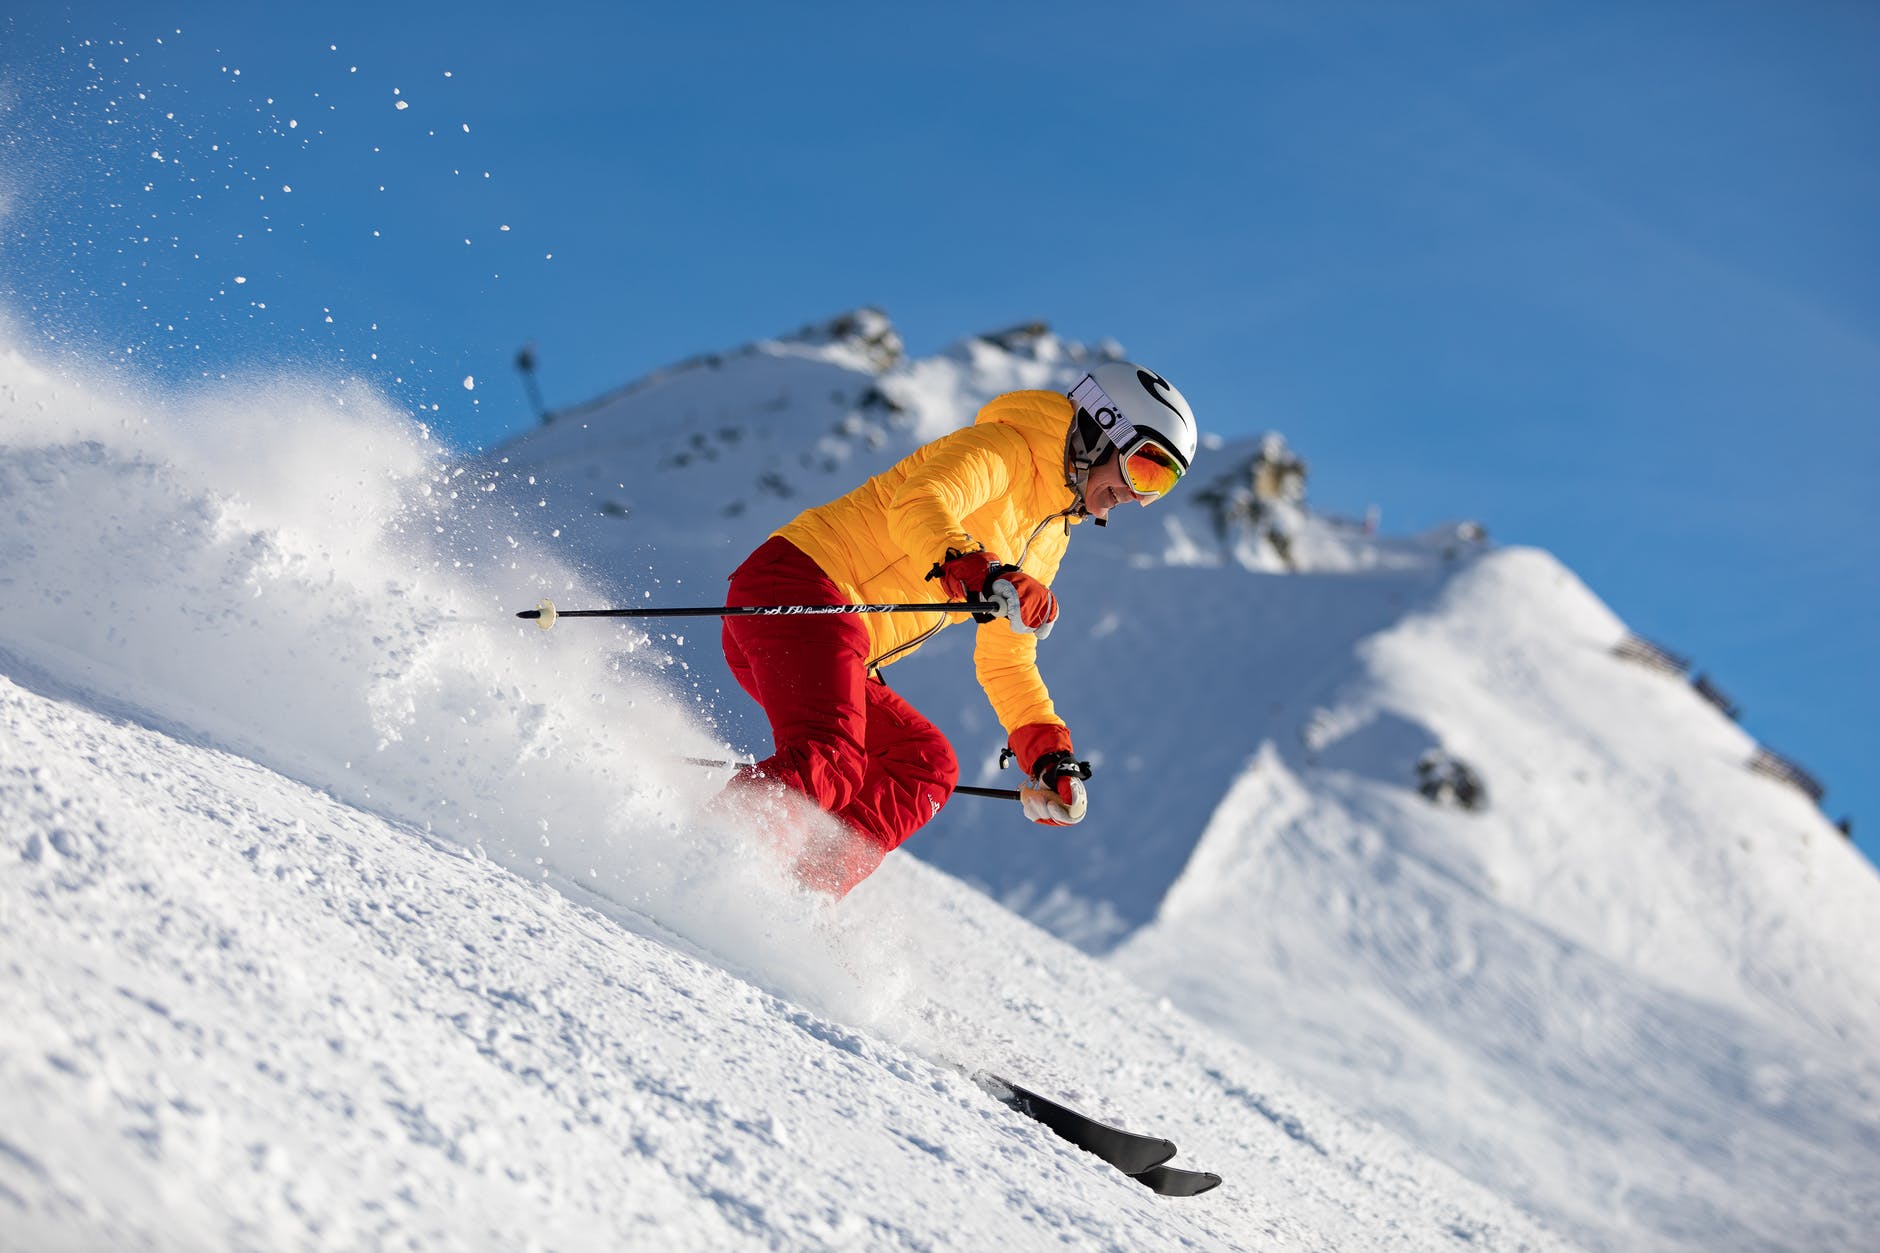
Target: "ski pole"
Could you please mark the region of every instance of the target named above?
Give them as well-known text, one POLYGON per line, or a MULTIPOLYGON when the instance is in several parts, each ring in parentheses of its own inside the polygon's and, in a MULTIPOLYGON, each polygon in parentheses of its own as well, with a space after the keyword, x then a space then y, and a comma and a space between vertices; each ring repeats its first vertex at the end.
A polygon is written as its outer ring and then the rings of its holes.
POLYGON ((549 629, 561 618, 590 617, 640 618, 646 617, 757 616, 905 613, 964 613, 987 614, 998 607, 992 602, 742 606, 714 606, 659 608, 618 608, 575 610, 558 610, 550 600, 544 599, 536 608, 517 612, 517 618, 536 621, 543 631, 549 629))
MULTIPOLYGON (((1020 794, 1017 789, 1002 789, 960 785, 952 790, 957 794, 1003 800, 1020 800, 1020 794)), ((710 768, 730 768, 748 763, 744 763, 714 759, 688 757, 684 760, 689 764, 710 768)))

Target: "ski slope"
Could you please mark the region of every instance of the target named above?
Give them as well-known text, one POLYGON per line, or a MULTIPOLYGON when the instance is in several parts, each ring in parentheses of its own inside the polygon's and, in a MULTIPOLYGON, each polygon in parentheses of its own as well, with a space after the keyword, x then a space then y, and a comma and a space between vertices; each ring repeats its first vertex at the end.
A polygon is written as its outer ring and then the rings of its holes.
POLYGON ((0 1214, 0 1247, 25 1250, 109 1248, 1244 1248, 1559 1247, 1533 1220, 1377 1126, 1348 1116, 1277 1069, 944 874, 902 857, 836 911, 790 887, 753 833, 702 812, 717 782, 674 756, 715 746, 673 655, 637 637, 550 638, 508 616, 523 590, 599 595, 533 528, 533 500, 453 457, 367 397, 283 379, 156 402, 57 377, 9 352, 0 358, 1 587, 15 606, 0 635, 0 1214), (1107 1117, 1174 1136, 1187 1161, 1233 1181, 1203 1199, 1160 1199, 982 1094, 954 1065, 991 1066, 1107 1117))
MULTIPOLYGON (((713 623, 567 623, 546 634, 510 615, 548 595, 560 605, 717 603, 725 575, 765 533, 1014 387, 1062 385, 1114 348, 1030 336, 906 360, 886 319, 870 313, 681 365, 469 459, 354 388, 278 376, 152 399, 0 353, 0 589, 33 611, 0 616, 3 992, 0 1247, 382 1247, 1861 1248, 1880 1215, 1875 875, 1800 796, 1741 770, 1748 739, 1682 686, 1609 656, 1622 623, 1545 553, 1488 547, 1467 530, 1398 538, 1291 511, 1292 573, 1255 531, 1209 512, 1202 489, 1230 496, 1256 445, 1212 442, 1185 498, 1077 534, 1058 587, 1065 611, 1042 665, 1096 775, 1089 822, 1054 832, 964 797, 836 910, 805 899, 775 871, 761 832, 707 810, 719 778, 682 760, 767 749, 761 718, 723 673, 713 623), (953 1064, 986 1066, 1182 1145, 1179 1163, 1220 1171, 1228 1184, 1195 1200, 1160 1200, 987 1099, 953 1064), (1412 790, 1416 760, 1434 746, 1469 760, 1488 782, 1487 811, 1437 808, 1412 790), (1124 704, 1115 668, 1140 655, 1172 658, 1157 705, 1124 704)), ((965 628, 945 634, 888 678, 955 737, 969 781, 997 783, 998 729, 972 681, 965 628)))
POLYGON ((543 882, 224 752, 104 714, 44 678, 0 685, 7 763, 0 779, 5 838, 4 1132, 0 1134, 0 1246, 23 1250, 106 1248, 513 1248, 1340 1247, 1442 1246, 1462 1234, 1491 1248, 1554 1247, 1528 1221, 1384 1132, 1344 1116, 1273 1069, 937 873, 906 860, 842 919, 813 918, 805 902, 770 919, 774 978, 709 953, 637 912, 564 881, 543 882), (1176 1133, 1187 1155, 1238 1177, 1213 1200, 1165 1201, 1012 1113, 937 1060, 949 1051, 1028 1072, 1094 1108, 1176 1133), (821 982, 814 999, 771 988, 821 982))

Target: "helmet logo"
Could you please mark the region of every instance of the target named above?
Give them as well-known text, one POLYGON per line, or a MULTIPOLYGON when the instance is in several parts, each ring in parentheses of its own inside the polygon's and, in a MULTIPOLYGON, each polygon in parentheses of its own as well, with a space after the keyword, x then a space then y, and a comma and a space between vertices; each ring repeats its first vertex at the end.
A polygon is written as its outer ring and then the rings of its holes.
POLYGON ((1183 417, 1181 412, 1161 391, 1173 391, 1172 385, 1159 375, 1146 369, 1138 368, 1137 376, 1145 391, 1155 400, 1168 408, 1179 417, 1183 417))

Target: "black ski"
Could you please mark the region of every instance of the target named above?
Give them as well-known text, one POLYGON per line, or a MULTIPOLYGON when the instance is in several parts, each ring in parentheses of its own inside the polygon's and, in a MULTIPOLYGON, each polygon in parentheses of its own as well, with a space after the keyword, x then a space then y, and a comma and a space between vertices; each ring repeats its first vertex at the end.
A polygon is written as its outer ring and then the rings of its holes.
POLYGON ((1005 1105, 1038 1121, 1061 1138, 1098 1157, 1125 1174, 1137 1176, 1160 1166, 1174 1155, 1177 1147, 1168 1139, 1131 1132, 1104 1123, 989 1072, 980 1071, 972 1076, 977 1084, 1005 1105))
POLYGON ((1196 1196, 1221 1185, 1222 1177, 1211 1172, 1189 1170, 1162 1164, 1131 1176, 1160 1195, 1180 1197, 1196 1196))

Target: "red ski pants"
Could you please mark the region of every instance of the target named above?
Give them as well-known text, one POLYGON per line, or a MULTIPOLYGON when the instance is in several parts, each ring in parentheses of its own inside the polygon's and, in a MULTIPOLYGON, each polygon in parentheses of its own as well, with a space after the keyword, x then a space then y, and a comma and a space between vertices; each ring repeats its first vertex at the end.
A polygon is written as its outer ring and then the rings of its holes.
MULTIPOLYGON (((742 772, 731 787, 749 786, 758 779, 776 780, 807 796, 885 854, 938 814, 958 780, 957 758, 942 732, 883 682, 866 674, 870 636, 858 616, 848 615, 726 617, 723 622, 723 649, 735 679, 764 709, 770 721, 776 752, 742 772)), ((813 560, 782 537, 771 537, 732 574, 726 605, 843 604, 848 600, 813 560)))

